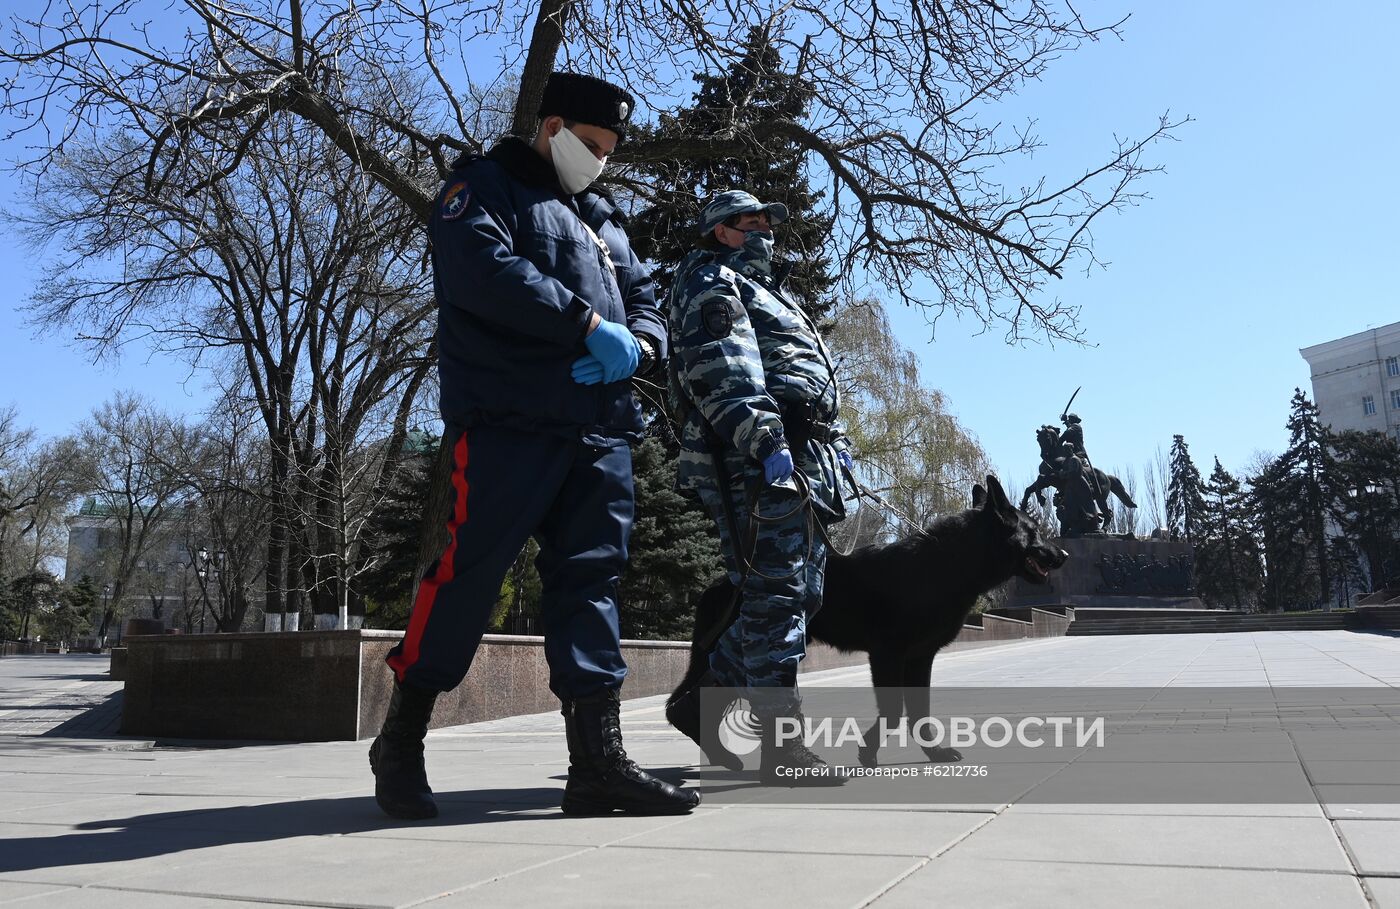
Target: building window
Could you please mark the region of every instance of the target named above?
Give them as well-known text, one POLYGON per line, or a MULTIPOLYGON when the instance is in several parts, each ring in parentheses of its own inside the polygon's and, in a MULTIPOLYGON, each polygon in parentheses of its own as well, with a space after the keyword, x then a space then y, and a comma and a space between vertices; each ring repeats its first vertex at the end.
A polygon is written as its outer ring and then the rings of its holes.
POLYGON ((1400 389, 1390 391, 1390 400, 1392 409, 1400 410, 1400 389))
POLYGON ((1363 414, 1368 416, 1376 414, 1376 410, 1373 396, 1367 395, 1362 397, 1363 414))
POLYGON ((1400 357, 1393 356, 1386 359, 1386 367, 1387 375, 1393 377, 1400 376, 1400 357))

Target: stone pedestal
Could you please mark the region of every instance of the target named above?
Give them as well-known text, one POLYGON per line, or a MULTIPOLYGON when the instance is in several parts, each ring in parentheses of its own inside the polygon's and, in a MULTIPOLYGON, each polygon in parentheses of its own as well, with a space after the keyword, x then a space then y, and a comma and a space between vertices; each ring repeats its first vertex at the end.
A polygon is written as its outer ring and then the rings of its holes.
POLYGON ((1089 536, 1057 539, 1053 542, 1070 554, 1064 567, 1052 573, 1049 584, 1037 585, 1016 578, 1009 592, 1008 607, 1040 605, 1064 605, 1093 608, 1205 609, 1205 604, 1195 595, 1193 546, 1187 542, 1089 536))

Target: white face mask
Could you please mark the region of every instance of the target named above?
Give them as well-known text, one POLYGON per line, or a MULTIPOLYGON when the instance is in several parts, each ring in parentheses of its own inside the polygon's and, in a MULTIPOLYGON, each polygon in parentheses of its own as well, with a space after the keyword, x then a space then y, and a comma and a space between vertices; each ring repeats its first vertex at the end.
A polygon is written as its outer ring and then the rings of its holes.
POLYGON ((561 186, 570 194, 578 193, 588 187, 602 172, 606 159, 600 160, 570 129, 562 128, 550 140, 552 158, 561 186))

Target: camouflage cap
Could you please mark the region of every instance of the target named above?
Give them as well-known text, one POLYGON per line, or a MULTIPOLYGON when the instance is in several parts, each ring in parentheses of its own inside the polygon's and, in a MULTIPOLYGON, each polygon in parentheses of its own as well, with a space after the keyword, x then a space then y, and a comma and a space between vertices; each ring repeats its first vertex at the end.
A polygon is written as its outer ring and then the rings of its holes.
POLYGON ((767 211, 771 224, 777 225, 788 219, 788 209, 785 204, 778 202, 764 204, 751 194, 741 190, 729 190, 716 196, 702 209, 699 226, 701 236, 710 234, 714 228, 733 215, 749 212, 767 211))

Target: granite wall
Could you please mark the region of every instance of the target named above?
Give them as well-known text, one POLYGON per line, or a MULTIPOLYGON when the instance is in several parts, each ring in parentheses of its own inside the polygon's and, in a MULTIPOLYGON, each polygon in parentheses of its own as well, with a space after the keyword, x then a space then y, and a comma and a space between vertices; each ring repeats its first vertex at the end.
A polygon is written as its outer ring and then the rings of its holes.
MULTIPOLYGON (((129 636, 119 665, 114 653, 114 670, 125 677, 122 734, 177 739, 316 741, 368 739, 377 733, 392 693, 392 676, 383 660, 402 635, 402 631, 346 630, 233 634, 129 636)), ((511 716, 558 711, 559 703, 549 690, 542 636, 486 635, 464 684, 438 698, 431 726, 437 728, 511 716)), ((685 672, 690 646, 684 642, 622 641, 623 655, 630 669, 622 696, 635 698, 668 693, 685 672)), ((1016 614, 975 616, 946 652, 996 645, 1010 641, 1063 634, 1073 610, 1026 609, 1016 614)), ((842 653, 826 645, 814 643, 802 665, 802 672, 866 665, 864 653, 842 653)))
MULTIPOLYGON (((392 676, 383 660, 403 632, 365 630, 218 635, 138 636, 129 637, 121 671, 126 679, 121 733, 166 738, 304 741, 370 739, 378 730, 392 691, 392 676)), ((466 682, 438 699, 432 723, 433 728, 559 709, 558 701, 549 690, 542 636, 487 635, 483 639, 466 682)), ((668 693, 684 673, 690 646, 683 642, 623 641, 623 654, 630 671, 622 693, 629 698, 668 693)), ((823 645, 815 645, 803 665, 804 672, 864 664, 865 654, 843 654, 823 645)))

